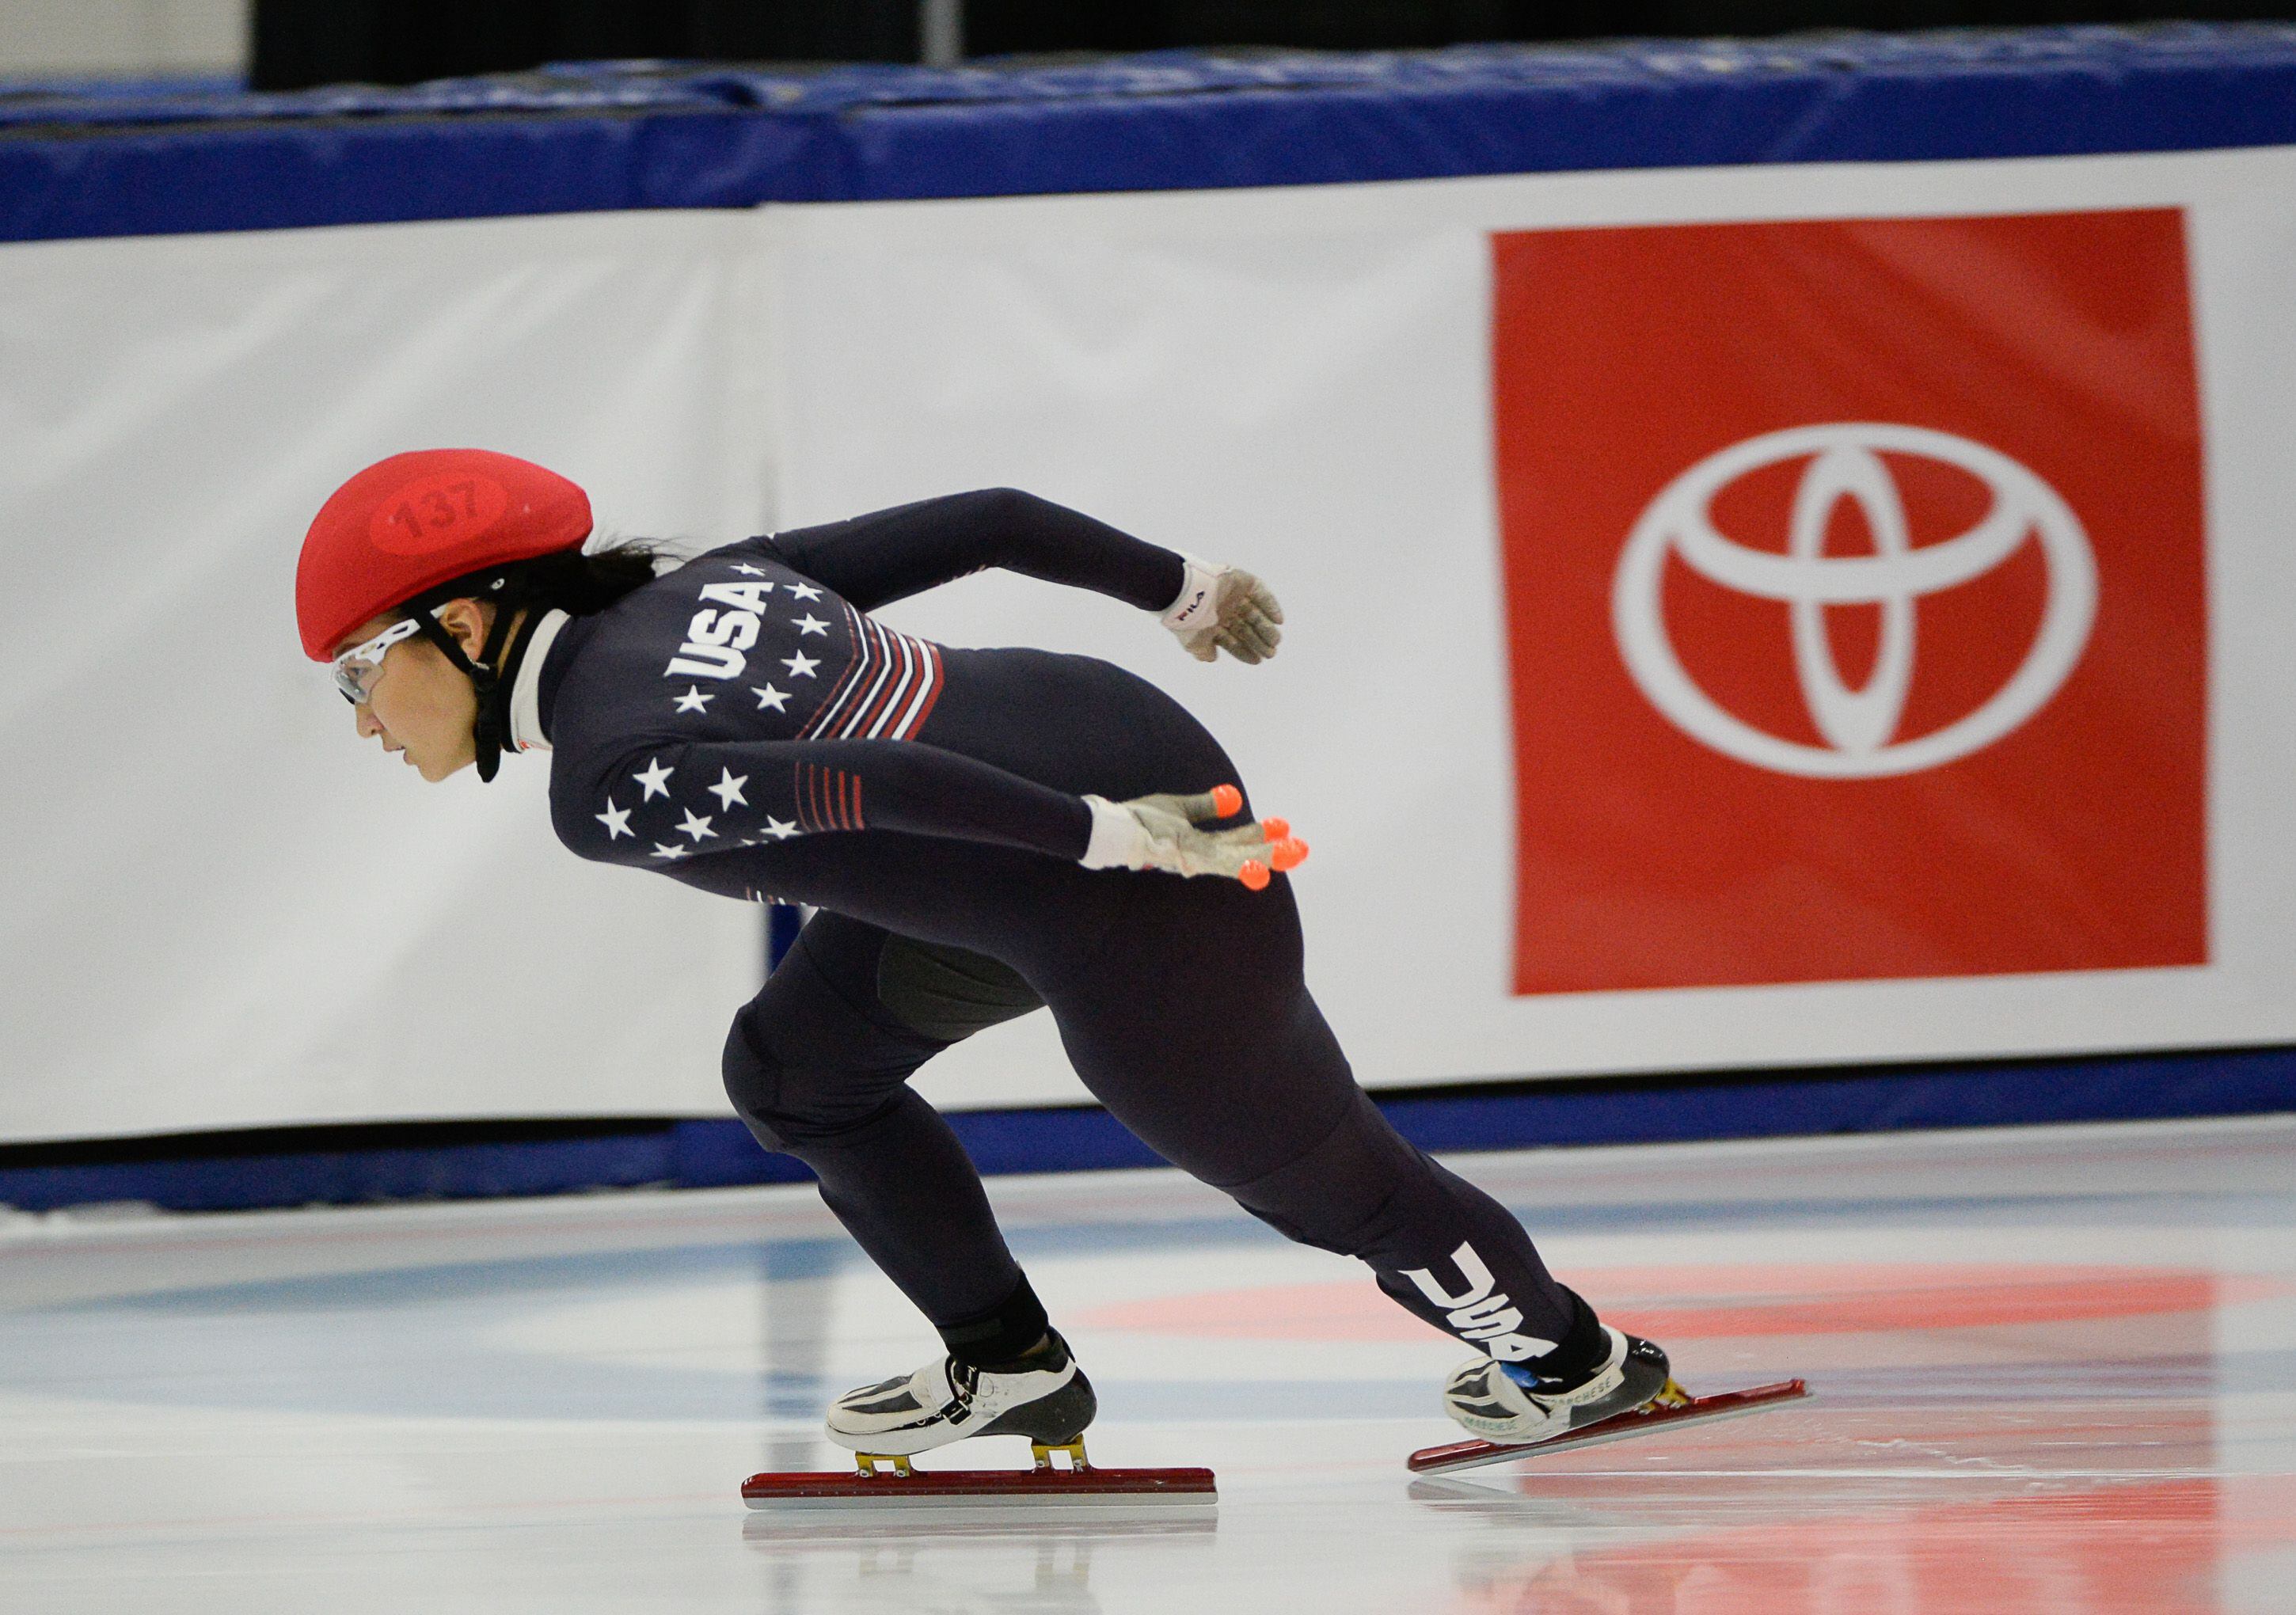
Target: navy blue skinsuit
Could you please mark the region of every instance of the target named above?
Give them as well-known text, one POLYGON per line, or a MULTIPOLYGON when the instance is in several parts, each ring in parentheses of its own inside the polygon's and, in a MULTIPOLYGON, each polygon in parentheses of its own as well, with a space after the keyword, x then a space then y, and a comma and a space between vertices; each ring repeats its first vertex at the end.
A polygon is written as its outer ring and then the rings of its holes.
POLYGON ((734 1104, 762 1144, 808 1163, 830 1207, 882 1269, 955 1343, 1028 1294, 971 1164, 943 1119, 906 1085, 922 1062, 976 1027, 1046 1004, 1085 1086, 1146 1144, 1294 1239, 1363 1258, 1390 1295, 1423 1318, 1498 1354, 1553 1365, 1600 1354, 1592 1313, 1549 1276, 1520 1225, 1496 1202, 1400 1139, 1365 1098, 1302 979, 1302 934, 1286 877, 1255 893, 1234 880, 1081 867, 1091 824, 1085 792, 1117 800, 1243 782, 1211 734, 1156 687, 1105 662, 1033 650, 944 648, 886 630, 865 614, 888 602, 991 565, 1097 591, 1160 611, 1179 593, 1181 558, 1041 499, 991 489, 716 549, 560 632, 537 682, 557 834, 582 857, 650 868, 722 896, 805 903, 820 910, 728 1037, 724 1073, 734 1104))

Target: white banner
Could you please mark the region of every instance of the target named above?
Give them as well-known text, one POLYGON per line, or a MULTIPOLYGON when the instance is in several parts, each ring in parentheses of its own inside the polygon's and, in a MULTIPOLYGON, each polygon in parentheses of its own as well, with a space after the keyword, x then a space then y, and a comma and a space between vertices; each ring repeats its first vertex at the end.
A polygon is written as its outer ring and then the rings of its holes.
POLYGON ((602 523, 627 532, 698 537, 747 531, 762 514, 764 471, 748 396, 754 221, 739 216, 636 215, 0 247, 0 560, 9 581, 0 635, 0 748, 11 760, 0 806, 5 898, 0 904, 0 1138, 15 1140, 373 1119, 698 1111, 722 1106, 717 1061, 726 1020, 760 975, 759 912, 571 858, 550 834, 540 761, 512 758, 490 788, 468 773, 435 790, 353 734, 350 712, 296 643, 291 585, 302 530, 334 484, 365 463, 407 447, 473 443, 537 458, 594 489, 602 523))
MULTIPOLYGON (((1105 656, 1157 681, 1201 714, 1316 853, 1299 878, 1312 982, 1367 1084, 2234 1044, 2295 1038, 2296 555, 2281 533, 2296 488, 2296 153, 2251 152, 2041 161, 1562 176, 1284 191, 820 206, 0 248, 0 533, 12 581, 0 641, 0 739, 10 755, 0 1139, 404 1117, 721 1112, 717 1048, 758 972, 758 911, 570 858, 550 836, 537 758, 431 791, 365 746, 291 632, 291 563, 308 515, 347 471, 399 448, 465 443, 529 455, 582 481, 611 529, 706 544, 961 488, 1011 483, 1269 578, 1290 616, 1283 655, 1265 668, 1195 665, 1141 613, 1019 578, 973 578, 888 611, 898 625, 958 644, 1029 644, 1105 656), (1956 660, 1996 619, 1931 611, 1990 578, 2055 627, 2047 655, 1956 660), (2032 529, 1994 530, 1954 477, 1990 487, 2032 529), (1750 660, 1714 660, 1733 622, 1750 660)), ((933 1062, 921 1086, 955 1107, 1081 1099, 1043 1016, 995 1030, 933 1062)))

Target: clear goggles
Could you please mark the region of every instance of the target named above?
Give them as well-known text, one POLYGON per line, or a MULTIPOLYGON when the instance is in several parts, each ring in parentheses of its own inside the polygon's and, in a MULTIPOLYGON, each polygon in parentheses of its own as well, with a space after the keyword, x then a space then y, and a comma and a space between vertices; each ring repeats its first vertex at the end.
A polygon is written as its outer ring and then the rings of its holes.
POLYGON ((383 659, 390 647, 422 631, 422 623, 414 618, 400 620, 372 638, 335 656, 331 665, 335 684, 347 701, 355 705, 365 704, 381 674, 383 659))

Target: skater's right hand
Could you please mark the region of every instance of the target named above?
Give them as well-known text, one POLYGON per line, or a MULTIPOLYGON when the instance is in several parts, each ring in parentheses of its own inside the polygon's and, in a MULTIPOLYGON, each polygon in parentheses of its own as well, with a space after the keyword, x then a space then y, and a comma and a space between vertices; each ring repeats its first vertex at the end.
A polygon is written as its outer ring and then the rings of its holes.
POLYGON ((1092 837, 1081 861, 1087 868, 1159 869, 1188 877, 1208 874, 1238 879, 1255 890, 1268 884, 1269 870, 1289 871, 1308 857, 1308 846, 1291 835, 1287 822, 1271 817, 1215 832, 1201 828, 1241 812, 1242 794, 1232 785, 1224 785, 1197 795, 1160 794, 1119 802, 1086 795, 1093 816, 1092 837))

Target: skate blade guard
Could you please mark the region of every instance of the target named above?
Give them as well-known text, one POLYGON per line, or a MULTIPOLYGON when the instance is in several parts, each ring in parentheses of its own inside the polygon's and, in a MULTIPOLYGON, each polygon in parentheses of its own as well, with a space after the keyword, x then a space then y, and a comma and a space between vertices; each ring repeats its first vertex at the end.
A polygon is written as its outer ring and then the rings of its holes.
POLYGON ((1546 1441, 1506 1443, 1473 1439, 1423 1449, 1411 1455, 1407 1465, 1414 1474, 1441 1474, 1551 1454, 1759 1412, 1809 1396, 1805 1381, 1794 1380, 1709 1396, 1692 1396, 1671 1381, 1650 1403, 1546 1441))
POLYGON ((1107 1512, 1212 1510, 1217 1504, 1215 1477, 1210 1470, 1197 1468, 1137 1469, 1095 1467, 1087 1461, 1081 1440, 1057 1444, 1031 1443, 1035 1463, 1028 1469, 921 1471, 906 1457, 857 1454, 855 1472, 763 1472, 750 1476, 741 1487, 744 1502, 753 1512, 799 1513, 839 1510, 1088 1509, 1107 1512), (1066 1465, 1054 1463, 1054 1454, 1067 1455, 1066 1465))

